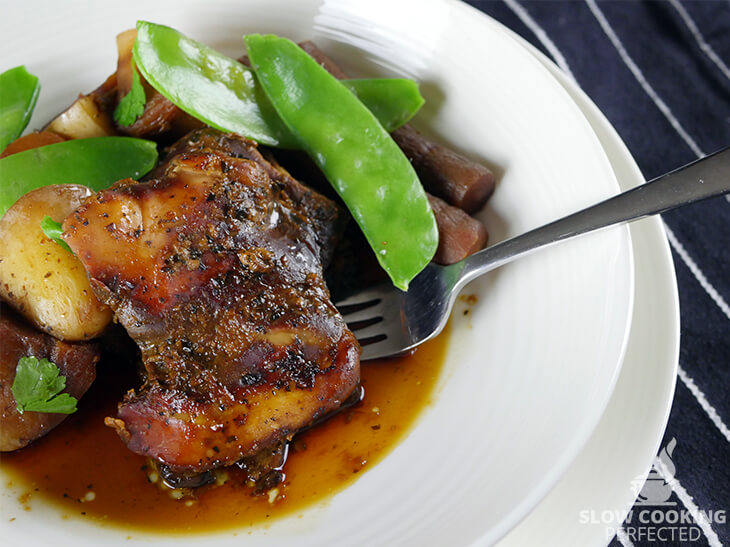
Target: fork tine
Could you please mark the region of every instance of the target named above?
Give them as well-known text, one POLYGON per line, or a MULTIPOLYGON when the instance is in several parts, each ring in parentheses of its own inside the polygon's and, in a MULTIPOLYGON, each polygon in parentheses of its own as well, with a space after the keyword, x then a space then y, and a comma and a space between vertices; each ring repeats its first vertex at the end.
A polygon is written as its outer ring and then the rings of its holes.
POLYGON ((391 339, 384 334, 382 334, 375 337, 359 340, 362 348, 361 361, 365 361, 390 357, 400 354, 402 348, 396 347, 391 339))
POLYGON ((383 317, 383 309, 381 305, 375 305, 348 313, 348 310, 338 309, 348 325, 352 326, 355 323, 383 317))
POLYGON ((367 314, 371 315, 377 310, 381 308, 382 299, 374 299, 373 300, 365 301, 358 304, 347 304, 343 305, 339 303, 335 305, 342 316, 350 316, 363 311, 367 314))
POLYGON ((381 284, 334 303, 350 328, 356 336, 362 348, 361 361, 383 358, 401 354, 405 348, 409 347, 410 341, 403 338, 401 323, 401 301, 404 295, 391 285, 381 284))
MULTIPOLYGON (((359 341, 360 345, 364 348, 364 347, 369 346, 383 342, 388 338, 386 334, 382 333, 377 335, 365 338, 359 341)), ((373 347, 370 351, 372 352, 378 348, 373 347)), ((366 357, 364 356, 360 358, 364 359, 368 358, 374 358, 372 357, 366 357)))
POLYGON ((388 294, 388 287, 385 285, 379 285, 363 291, 358 292, 344 299, 335 302, 336 307, 341 310, 343 307, 363 305, 370 302, 380 301, 383 300, 384 296, 388 294))
POLYGON ((347 321, 348 327, 354 332, 360 332, 364 329, 383 322, 384 318, 381 316, 376 317, 371 317, 367 319, 358 321, 347 321))
POLYGON ((356 336, 361 343, 368 338, 375 337, 382 334, 387 336, 387 328, 383 323, 382 319, 374 323, 367 324, 359 329, 351 327, 356 336))

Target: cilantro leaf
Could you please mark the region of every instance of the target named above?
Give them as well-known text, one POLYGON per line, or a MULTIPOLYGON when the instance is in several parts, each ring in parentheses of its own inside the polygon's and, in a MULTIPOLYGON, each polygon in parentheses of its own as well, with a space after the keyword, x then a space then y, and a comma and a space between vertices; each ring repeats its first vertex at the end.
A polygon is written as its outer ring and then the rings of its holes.
POLYGON ((40 227, 44 234, 63 248, 72 254, 73 252, 66 242, 61 238, 62 232, 62 224, 53 220, 50 216, 45 216, 40 223, 40 227))
POLYGON ((114 119, 118 125, 127 127, 132 125, 137 119, 143 113, 146 101, 145 91, 141 83, 140 76, 133 64, 132 69, 133 78, 131 89, 119 102, 114 112, 114 119))
POLYGON ((16 375, 11 390, 15 399, 18 412, 22 414, 26 411, 69 414, 76 411, 77 399, 66 393, 58 394, 65 388, 66 378, 60 374, 59 368, 52 362, 44 358, 39 360, 33 356, 20 358, 16 368, 16 375))

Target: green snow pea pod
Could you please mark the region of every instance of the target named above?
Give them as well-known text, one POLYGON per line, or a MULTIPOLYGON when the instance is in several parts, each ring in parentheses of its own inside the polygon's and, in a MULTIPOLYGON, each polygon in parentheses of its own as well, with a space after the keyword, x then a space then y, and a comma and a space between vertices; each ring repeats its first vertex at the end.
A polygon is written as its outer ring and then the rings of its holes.
POLYGON ((0 73, 0 153, 11 142, 19 137, 29 121, 37 100, 40 89, 38 78, 27 71, 24 66, 19 66, 0 73))
POLYGON ((383 127, 390 132, 405 124, 412 118, 425 102, 419 91, 417 82, 403 78, 392 79, 376 78, 374 79, 350 79, 341 81, 375 116, 383 127))
POLYGON ((375 117, 343 84, 328 73, 293 42, 276 36, 249 35, 245 37, 248 53, 259 81, 281 118, 306 152, 315 161, 342 198, 362 230, 382 266, 399 289, 406 290, 410 281, 429 263, 438 246, 438 233, 436 223, 424 190, 411 164, 375 117))
POLYGON ((24 194, 39 187, 55 184, 79 184, 87 186, 96 191, 103 189, 120 179, 129 178, 137 179, 153 168, 157 160, 157 150, 154 142, 130 137, 100 137, 84 139, 71 140, 25 151, 0 159, 0 217, 24 194))
MULTIPOLYGON (((282 122, 249 68, 207 46, 189 38, 172 28, 144 21, 138 21, 133 54, 136 65, 149 84, 178 107, 192 116, 219 130, 234 132, 263 144, 285 148, 297 148, 297 141, 282 122)), ((389 130, 394 130, 413 116, 424 103, 415 82, 404 79, 349 80, 346 85, 372 109, 389 130)))

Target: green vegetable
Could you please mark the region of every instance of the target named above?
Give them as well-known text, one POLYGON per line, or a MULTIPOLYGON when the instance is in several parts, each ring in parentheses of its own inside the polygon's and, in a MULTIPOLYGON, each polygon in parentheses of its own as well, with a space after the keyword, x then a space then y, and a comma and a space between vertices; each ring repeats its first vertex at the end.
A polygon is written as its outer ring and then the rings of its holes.
POLYGON ((54 363, 44 358, 39 360, 33 356, 20 358, 16 368, 16 375, 11 390, 15 398, 17 410, 21 414, 27 411, 53 413, 70 414, 76 411, 77 399, 66 393, 58 394, 66 387, 66 378, 60 375, 60 370, 54 363))
POLYGON ((252 64, 259 82, 284 122, 302 147, 317 164, 343 199, 375 252, 380 263, 397 287, 406 290, 410 281, 426 266, 435 253, 438 243, 437 226, 430 206, 422 186, 408 160, 375 117, 346 87, 291 41, 271 35, 249 35, 244 38, 252 64))
POLYGON ((139 74, 132 63, 132 85, 130 90, 119 102, 114 112, 114 120, 121 126, 129 127, 143 114, 146 100, 144 88, 141 83, 139 74))
POLYGON ((8 144, 19 137, 29 121, 37 100, 40 89, 38 78, 27 72, 24 66, 19 66, 0 73, 0 151, 4 150, 8 144))
POLYGON ((220 130, 235 132, 267 145, 291 147, 295 144, 271 107, 267 111, 265 103, 259 104, 262 93, 255 84, 253 74, 247 67, 207 46, 186 37, 172 28, 139 20, 137 24, 137 36, 133 49, 133 54, 136 65, 149 84, 185 112, 220 130))
POLYGON ((73 252, 66 242, 62 238, 62 224, 53 220, 50 216, 45 216, 40 223, 40 227, 44 234, 45 235, 73 255, 73 252))
POLYGON ((14 202, 27 192, 45 185, 71 183, 85 185, 96 191, 106 188, 115 181, 126 178, 137 179, 152 169, 157 159, 157 150, 154 142, 128 137, 99 137, 86 139, 71 140, 25 151, 0 159, 0 216, 4 213, 14 202))
POLYGON ((342 83, 371 111, 386 130, 391 132, 406 123, 412 118, 425 102, 418 89, 418 85, 414 80, 404 79, 357 79, 343 80, 342 83))
MULTIPOLYGON (((220 130, 234 132, 266 145, 288 148, 297 148, 297 141, 282 122, 249 68, 207 46, 188 38, 172 28, 139 20, 133 53, 136 66, 151 86, 185 112, 220 130)), ((405 79, 385 79, 381 80, 350 80, 347 84, 376 114, 388 130, 393 130, 413 116, 424 103, 416 83, 405 79)))

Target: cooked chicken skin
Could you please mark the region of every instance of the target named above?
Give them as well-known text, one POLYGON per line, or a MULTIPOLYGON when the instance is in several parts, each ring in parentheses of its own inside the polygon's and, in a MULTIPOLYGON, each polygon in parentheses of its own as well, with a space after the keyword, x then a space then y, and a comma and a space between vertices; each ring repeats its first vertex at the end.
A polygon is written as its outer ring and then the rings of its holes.
POLYGON ((322 415, 338 408, 359 383, 359 346, 329 298, 322 273, 337 215, 337 206, 266 163, 250 141, 209 129, 192 133, 173 149, 171 159, 147 182, 124 181, 95 196, 64 221, 64 237, 85 266, 99 298, 113 308, 116 316, 140 347, 147 379, 139 391, 130 391, 120 405, 117 417, 106 419, 133 451, 153 457, 177 472, 203 471, 235 462, 281 442, 322 415))

